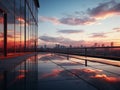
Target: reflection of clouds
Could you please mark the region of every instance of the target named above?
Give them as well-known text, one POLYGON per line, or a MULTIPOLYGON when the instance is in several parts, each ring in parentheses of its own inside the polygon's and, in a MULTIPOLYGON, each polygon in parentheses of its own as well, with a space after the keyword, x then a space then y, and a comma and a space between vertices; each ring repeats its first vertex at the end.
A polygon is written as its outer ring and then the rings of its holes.
POLYGON ((0 24, 3 24, 3 20, 4 21, 3 17, 0 17, 0 24))
POLYGON ((99 70, 87 69, 82 69, 82 71, 88 73, 92 73, 101 72, 103 70, 99 70))
POLYGON ((42 60, 43 58, 51 56, 51 54, 40 54, 39 56, 38 54, 38 59, 42 60))
POLYGON ((25 73, 27 73, 29 71, 27 70, 22 69, 17 71, 20 73, 16 78, 16 80, 19 79, 24 79, 25 77, 25 73))
MULTIPOLYGON (((10 39, 14 38, 14 35, 7 34, 7 37, 10 39)), ((4 37, 4 33, 2 31, 0 34, 0 38, 3 38, 4 37)), ((18 38, 17 36, 16 38, 18 38)))
POLYGON ((94 79, 101 80, 108 82, 115 82, 113 83, 118 82, 120 82, 120 78, 118 77, 113 76, 109 76, 103 73, 103 71, 98 69, 93 69, 85 68, 83 69, 74 69, 68 70, 72 73, 67 72, 64 70, 55 69, 50 72, 52 73, 47 73, 40 76, 41 78, 45 78, 56 77, 63 73, 65 73, 67 75, 73 76, 78 75, 82 78, 89 80, 91 79, 96 80, 94 79))
POLYGON ((96 70, 92 69, 84 68, 86 69, 82 69, 78 70, 80 69, 76 70, 72 70, 72 71, 74 74, 78 74, 79 76, 79 74, 83 76, 87 76, 85 77, 87 78, 96 79, 103 80, 109 82, 120 82, 120 78, 118 77, 112 76, 108 76, 105 74, 104 74, 102 70, 100 70, 94 69, 96 70), (87 74, 88 75, 86 75, 86 74, 87 74))
POLYGON ((24 18, 18 17, 17 20, 22 23, 26 22, 25 21, 24 18))
MULTIPOLYGON (((21 17, 18 17, 17 19, 22 27, 23 25, 24 27, 25 21, 25 19, 21 17)), ((26 26, 28 26, 28 22, 26 22, 26 26)))
MULTIPOLYGON (((29 57, 26 61, 28 63, 36 63, 36 59, 38 59, 37 55, 29 57)), ((28 71, 27 70, 27 72, 28 72, 28 71)))
POLYGON ((28 70, 21 69, 23 70, 18 70, 18 72, 23 73, 28 72, 28 70))
POLYGON ((55 69, 54 70, 53 69, 51 73, 44 74, 40 77, 45 78, 52 77, 56 77, 60 74, 61 70, 55 69))
POLYGON ((120 80, 120 78, 109 76, 108 76, 104 74, 96 74, 95 76, 91 76, 91 78, 101 79, 109 82, 119 82, 120 80))
POLYGON ((16 79, 24 79, 25 77, 25 75, 23 74, 21 74, 17 76, 16 79))

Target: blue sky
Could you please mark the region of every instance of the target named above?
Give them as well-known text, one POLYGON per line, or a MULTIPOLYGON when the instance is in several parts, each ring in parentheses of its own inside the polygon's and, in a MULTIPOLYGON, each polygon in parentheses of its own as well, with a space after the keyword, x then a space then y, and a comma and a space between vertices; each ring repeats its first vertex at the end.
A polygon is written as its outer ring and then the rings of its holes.
POLYGON ((82 45, 86 46, 90 45, 91 46, 95 44, 93 43, 97 43, 100 45, 104 44, 109 45, 111 41, 115 43, 115 45, 119 45, 119 41, 120 41, 119 37, 120 33, 120 0, 38 0, 40 1, 39 18, 39 43, 40 45, 44 45, 45 44, 49 46, 53 46, 55 44, 68 45, 68 47, 71 43, 74 46, 78 46, 82 45))

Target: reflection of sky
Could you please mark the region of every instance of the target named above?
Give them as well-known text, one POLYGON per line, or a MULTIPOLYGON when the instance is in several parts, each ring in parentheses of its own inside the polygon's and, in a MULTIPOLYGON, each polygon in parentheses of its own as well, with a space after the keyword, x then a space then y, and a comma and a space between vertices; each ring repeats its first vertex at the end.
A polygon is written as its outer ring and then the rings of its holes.
MULTIPOLYGON (((51 87, 49 83, 56 81, 56 82, 60 82, 64 83, 65 81, 72 82, 71 80, 76 80, 81 81, 81 80, 85 83, 89 83, 89 84, 94 86, 98 88, 100 88, 100 90, 106 90, 107 88, 111 90, 119 90, 120 86, 119 87, 120 82, 120 78, 119 73, 117 69, 119 69, 119 67, 112 66, 94 62, 89 62, 88 60, 88 66, 86 67, 85 65, 81 64, 80 64, 81 63, 85 63, 81 60, 80 60, 80 63, 75 62, 79 62, 79 59, 70 58, 68 61, 67 58, 63 56, 55 55, 46 54, 46 57, 44 53, 39 59, 38 63, 38 79, 40 83, 46 83, 45 86, 48 87, 50 86, 51 87)), ((83 83, 82 85, 84 85, 83 83)), ((87 88, 86 90, 88 90, 87 88)))
POLYGON ((72 70, 69 69, 70 72, 66 72, 66 71, 57 69, 53 69, 50 73, 47 73, 40 75, 40 78, 44 78, 42 79, 47 78, 58 77, 59 76, 63 73, 65 72, 65 73, 70 73, 71 71, 72 75, 71 73, 72 77, 74 74, 74 76, 78 75, 83 78, 86 79, 90 80, 91 79, 96 80, 94 79, 101 80, 102 80, 106 82, 111 82, 109 83, 114 82, 115 83, 120 82, 120 77, 109 75, 105 74, 102 70, 99 70, 95 69, 97 70, 86 68, 82 68, 84 69, 70 69, 72 70))

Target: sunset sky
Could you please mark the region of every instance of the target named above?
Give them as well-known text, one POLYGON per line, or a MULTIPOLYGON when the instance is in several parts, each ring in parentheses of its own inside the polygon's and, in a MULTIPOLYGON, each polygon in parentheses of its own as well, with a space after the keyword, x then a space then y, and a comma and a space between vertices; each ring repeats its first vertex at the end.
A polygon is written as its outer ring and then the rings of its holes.
POLYGON ((39 19, 39 45, 43 45, 52 46, 56 44, 66 45, 81 46, 81 45, 88 46, 92 46, 95 44, 93 43, 98 43, 100 45, 104 44, 106 45, 110 45, 111 42, 114 42, 114 45, 120 45, 120 0, 40 0, 39 19))

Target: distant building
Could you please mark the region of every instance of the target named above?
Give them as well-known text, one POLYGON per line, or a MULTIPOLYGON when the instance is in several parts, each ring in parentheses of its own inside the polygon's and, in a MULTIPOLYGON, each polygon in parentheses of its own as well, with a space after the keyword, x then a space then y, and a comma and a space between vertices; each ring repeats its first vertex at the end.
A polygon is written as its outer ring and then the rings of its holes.
POLYGON ((94 47, 97 47, 98 45, 98 43, 94 43, 94 47))
POLYGON ((103 45, 102 43, 102 47, 105 47, 104 43, 103 45))
POLYGON ((69 48, 72 48, 72 45, 70 45, 69 48))
POLYGON ((48 48, 47 47, 47 45, 44 45, 44 49, 48 48))
POLYGON ((114 43, 112 42, 110 44, 112 48, 114 45, 114 43))
POLYGON ((37 0, 0 0, 0 55, 7 55, 7 53, 11 53, 27 51, 35 51, 37 46, 38 30, 38 15, 39 1, 37 0))
POLYGON ((80 48, 81 46, 81 48, 85 46, 81 45, 80 48))
POLYGON ((60 45, 59 44, 55 44, 55 48, 60 48, 60 45))

